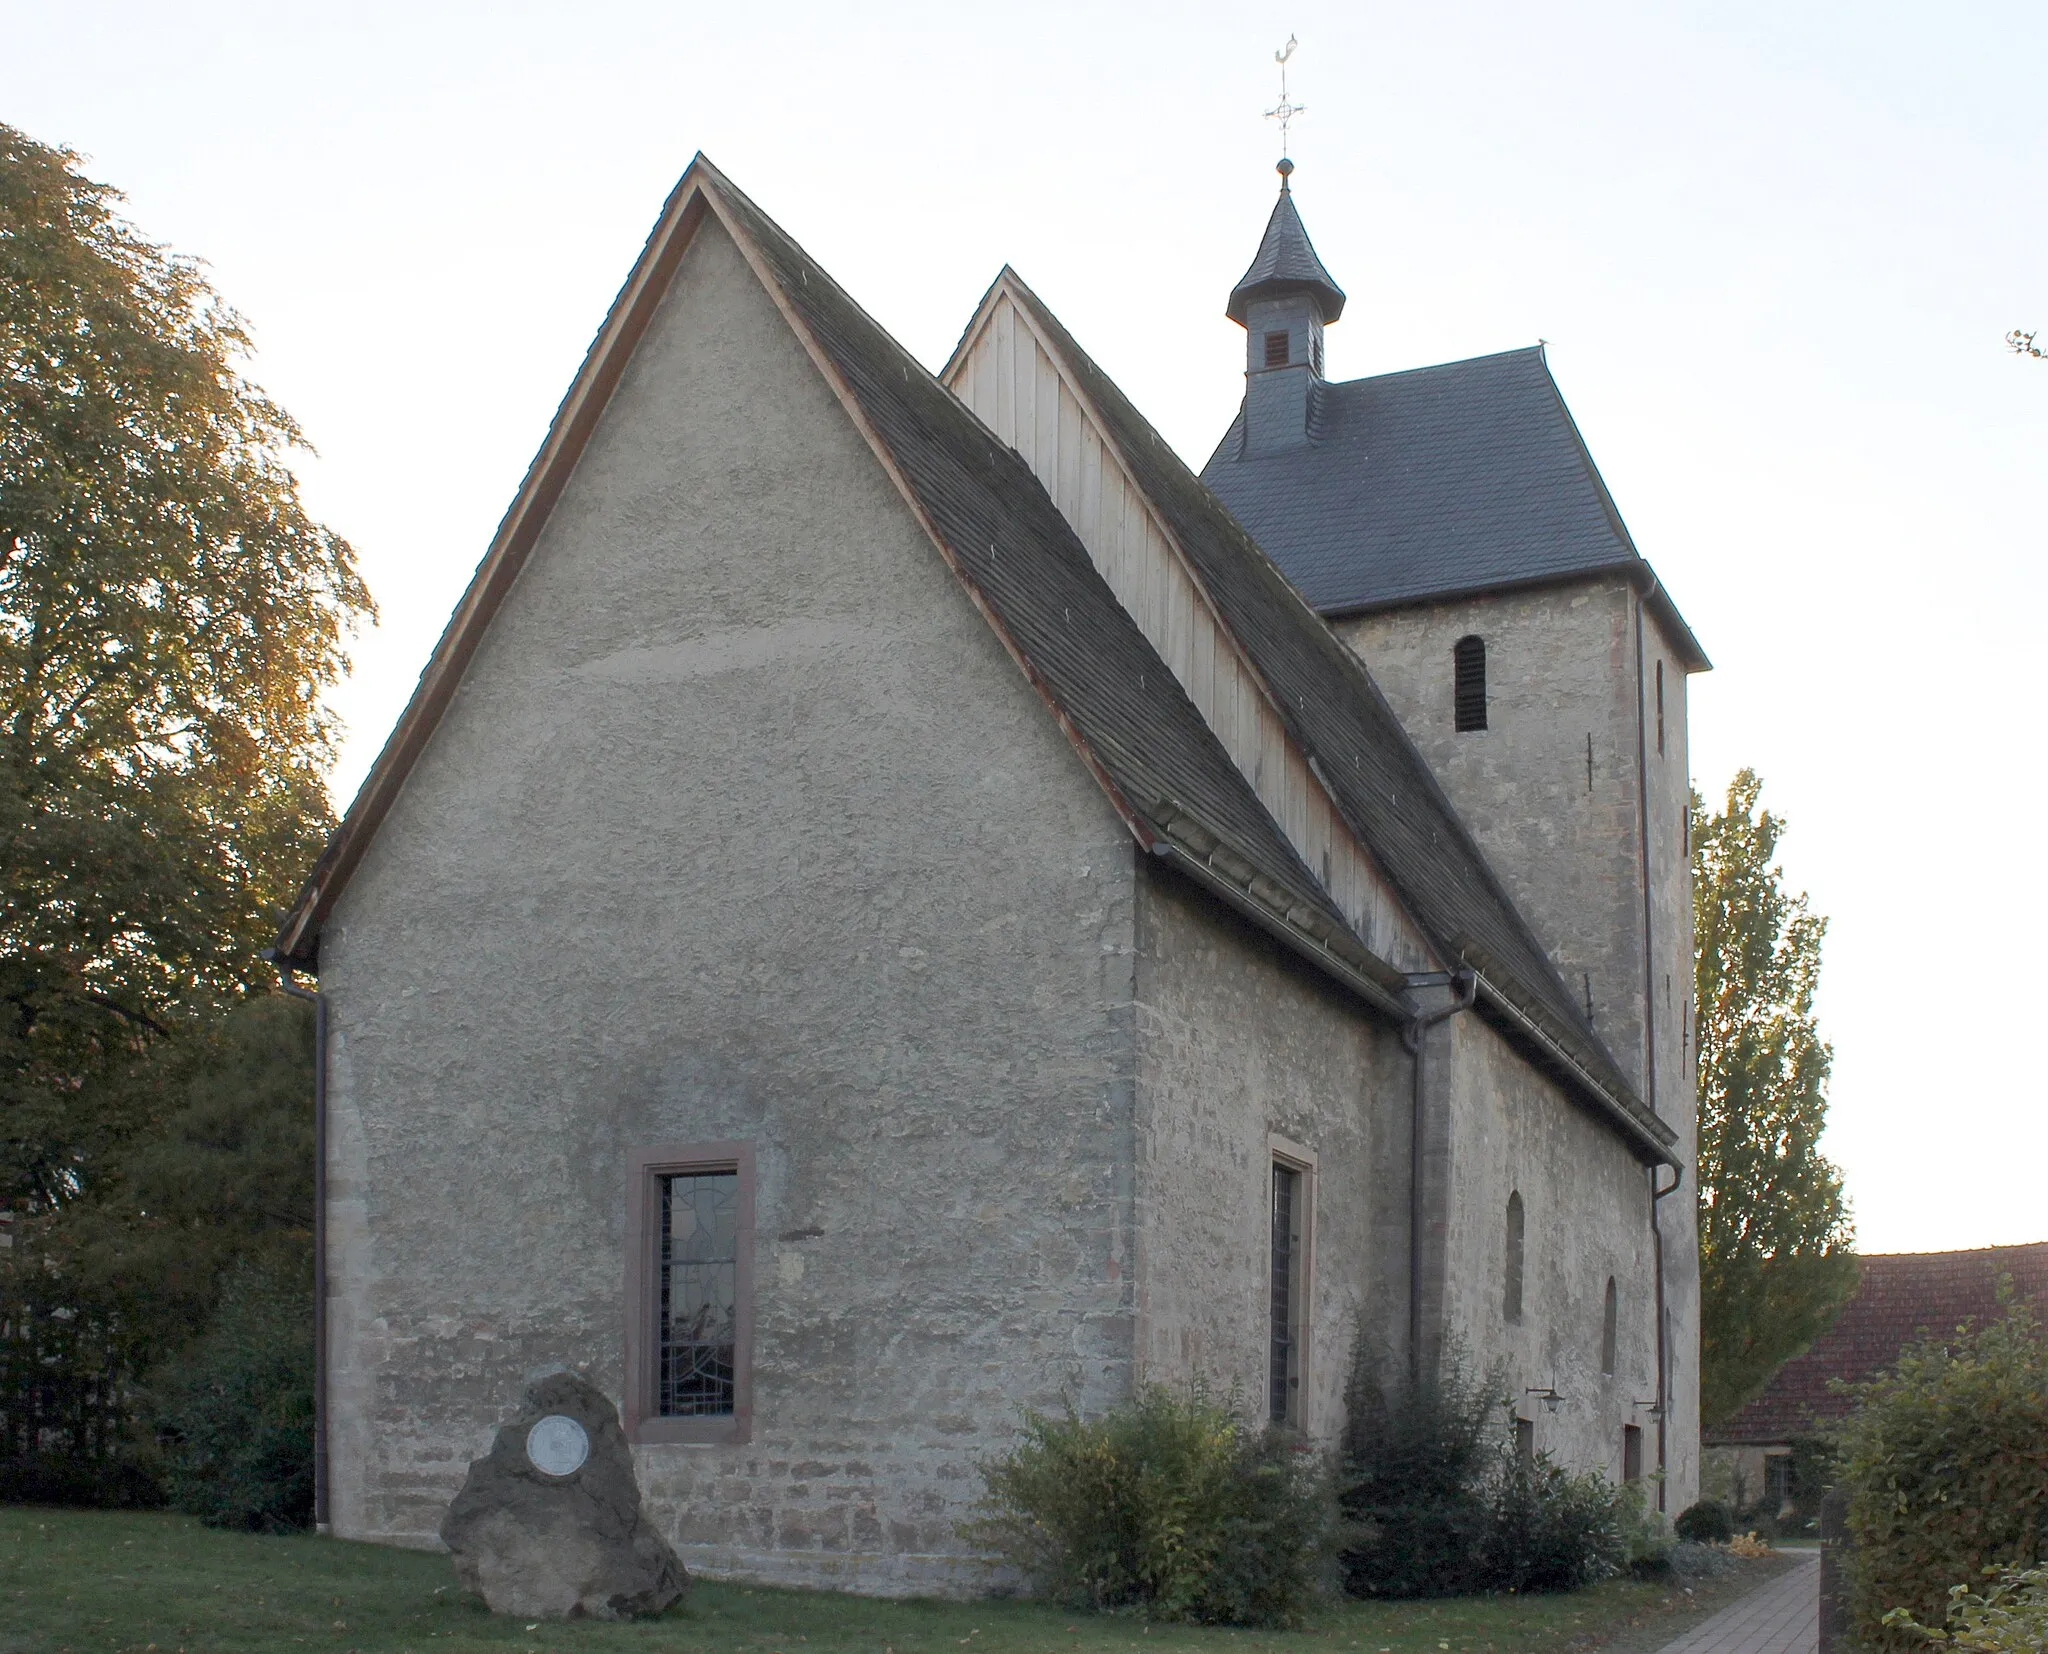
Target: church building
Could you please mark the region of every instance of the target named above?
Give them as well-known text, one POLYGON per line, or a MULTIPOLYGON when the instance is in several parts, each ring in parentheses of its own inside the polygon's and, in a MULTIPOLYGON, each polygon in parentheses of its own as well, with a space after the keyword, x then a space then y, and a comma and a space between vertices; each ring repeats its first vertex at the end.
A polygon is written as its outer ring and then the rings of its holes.
POLYGON ((277 956, 320 988, 320 1517, 339 1536, 430 1546, 451 1498, 533 1377, 574 1368, 617 1401, 649 1509, 690 1566, 714 1574, 888 1592, 972 1590, 996 1577, 962 1529, 982 1491, 976 1462, 1016 1441, 1022 1408, 1100 1412, 1146 1385, 1196 1381, 1317 1446, 1336 1442, 1353 1351, 1388 1370, 1428 1370, 1453 1350, 1506 1373, 1521 1449, 1629 1480, 1673 1513, 1696 1498, 1699 1447, 1686 680, 1709 663, 1625 528, 1537 348, 1343 383, 1326 377, 1324 337, 1346 302, 1306 235, 1286 174, 1256 257, 1223 306, 1247 337, 1244 402, 1199 477, 1007 267, 935 376, 701 156, 668 200, 405 711, 284 927, 277 956))

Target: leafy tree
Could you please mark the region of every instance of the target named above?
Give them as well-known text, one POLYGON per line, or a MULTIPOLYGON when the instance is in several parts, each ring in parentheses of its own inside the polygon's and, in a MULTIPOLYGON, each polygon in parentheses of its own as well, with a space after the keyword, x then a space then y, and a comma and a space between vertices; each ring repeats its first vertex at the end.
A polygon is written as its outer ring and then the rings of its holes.
POLYGON ((1699 1182, 1702 1279, 1702 1415, 1710 1424, 1733 1413, 1824 1329, 1856 1282, 1852 1227, 1839 1171, 1819 1151, 1832 1051, 1819 1035, 1813 1008, 1826 920, 1810 913, 1805 896, 1788 894, 1774 859, 1784 822, 1759 806, 1761 782, 1746 768, 1732 780, 1723 811, 1711 815, 1697 794, 1692 801, 1700 1122, 1699 1182))
POLYGON ((319 696, 345 670, 344 639, 372 609, 348 544, 306 514, 287 458, 305 443, 292 419, 241 374, 249 337, 194 264, 148 241, 114 213, 115 192, 81 175, 76 157, 0 125, 0 1206, 45 1216, 83 1196, 150 1109, 141 1060, 151 1044, 238 997, 263 977, 257 955, 332 820, 322 781, 336 732, 319 696))

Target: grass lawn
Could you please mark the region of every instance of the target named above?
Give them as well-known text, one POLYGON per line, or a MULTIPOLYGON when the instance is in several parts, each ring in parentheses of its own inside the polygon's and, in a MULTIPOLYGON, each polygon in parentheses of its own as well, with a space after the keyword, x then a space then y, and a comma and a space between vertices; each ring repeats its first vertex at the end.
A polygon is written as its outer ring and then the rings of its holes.
POLYGON ((1688 1597, 1679 1587, 1615 1580, 1572 1596, 1483 1598, 1419 1604, 1334 1603, 1303 1632, 1281 1633, 1150 1625, 1134 1617, 1081 1615, 1028 1601, 892 1601, 699 1581, 682 1604, 655 1620, 624 1624, 546 1622, 536 1626, 496 1617, 459 1591, 446 1557, 306 1536, 262 1537, 214 1532, 178 1515, 0 1508, 0 1654, 217 1654, 291 1654, 301 1647, 330 1654, 463 1654, 483 1650, 591 1651, 675 1649, 717 1654, 1207 1654, 1544 1654, 1623 1640, 1652 1648, 1782 1565, 1768 1560, 1688 1597))

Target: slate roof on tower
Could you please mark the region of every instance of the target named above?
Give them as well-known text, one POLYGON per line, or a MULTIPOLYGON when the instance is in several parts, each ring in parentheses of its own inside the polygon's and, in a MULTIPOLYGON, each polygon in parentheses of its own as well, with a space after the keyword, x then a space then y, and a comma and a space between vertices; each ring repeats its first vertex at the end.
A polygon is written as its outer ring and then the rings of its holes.
MULTIPOLYGON (((1306 443, 1248 456, 1242 407, 1200 474, 1319 613, 1333 616, 1609 573, 1634 580, 1690 671, 1711 664, 1632 540, 1558 389, 1540 345, 1489 356, 1344 382, 1316 381, 1310 386, 1306 443)), ((1330 280, 1310 248, 1290 193, 1282 192, 1251 271, 1232 293, 1227 314, 1244 324, 1247 286, 1299 268, 1303 254, 1324 284, 1330 280)))
POLYGON ((1316 296, 1325 324, 1339 319, 1346 299, 1316 254, 1284 181, 1280 196, 1270 216, 1257 255, 1231 294, 1226 314, 1244 325, 1251 302, 1263 298, 1275 298, 1303 292, 1316 296))

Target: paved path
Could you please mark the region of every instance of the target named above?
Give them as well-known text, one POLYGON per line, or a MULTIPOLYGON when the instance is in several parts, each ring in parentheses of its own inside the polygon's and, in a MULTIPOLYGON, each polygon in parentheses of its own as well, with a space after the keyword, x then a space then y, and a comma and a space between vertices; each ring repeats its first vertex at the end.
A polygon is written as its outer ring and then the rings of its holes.
POLYGON ((1819 1555, 1813 1551, 1787 1572, 1741 1599, 1660 1650, 1658 1654, 1817 1654, 1819 1555))

